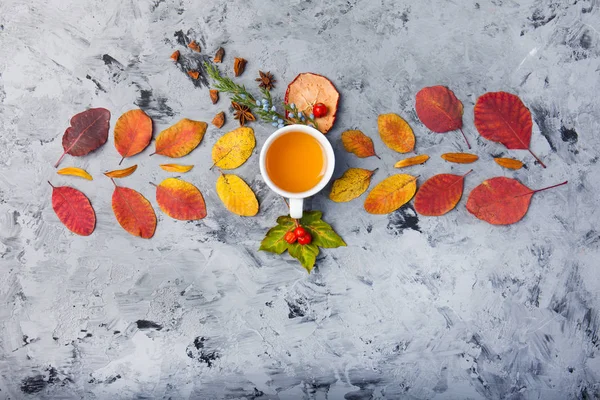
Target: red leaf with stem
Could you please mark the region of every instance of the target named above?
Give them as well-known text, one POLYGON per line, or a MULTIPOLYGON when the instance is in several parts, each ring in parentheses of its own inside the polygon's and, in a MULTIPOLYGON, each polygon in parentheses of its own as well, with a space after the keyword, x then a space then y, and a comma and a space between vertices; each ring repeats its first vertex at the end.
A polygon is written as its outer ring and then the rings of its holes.
POLYGON ((60 221, 71 231, 79 235, 88 236, 94 231, 96 223, 96 218, 94 210, 88 198, 80 191, 71 187, 64 186, 56 187, 49 182, 53 189, 52 194, 52 207, 60 221))

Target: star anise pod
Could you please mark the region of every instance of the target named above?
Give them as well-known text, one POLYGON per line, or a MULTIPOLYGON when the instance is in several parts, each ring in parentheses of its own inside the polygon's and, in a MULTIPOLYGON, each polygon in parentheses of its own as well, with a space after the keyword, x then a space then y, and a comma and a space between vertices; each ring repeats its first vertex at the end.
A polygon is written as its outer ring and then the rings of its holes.
POLYGON ((262 87, 268 90, 270 90, 273 88, 276 81, 270 71, 268 72, 259 71, 260 77, 255 80, 258 82, 260 82, 259 87, 262 87))
POLYGON ((244 105, 235 102, 231 102, 232 106, 234 109, 234 118, 239 120, 240 126, 244 126, 247 121, 255 121, 256 119, 248 106, 244 105))

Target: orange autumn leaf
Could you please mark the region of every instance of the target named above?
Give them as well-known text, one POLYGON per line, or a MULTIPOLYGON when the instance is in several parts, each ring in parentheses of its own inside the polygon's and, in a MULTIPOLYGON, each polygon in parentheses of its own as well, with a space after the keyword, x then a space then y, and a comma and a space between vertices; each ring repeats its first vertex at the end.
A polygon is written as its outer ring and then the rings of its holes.
POLYGON ((380 158, 375 152, 373 142, 371 138, 365 135, 362 131, 358 130, 348 130, 343 132, 341 136, 342 143, 346 151, 354 154, 360 158, 364 158, 374 156, 380 158))
POLYGON ((175 178, 167 178, 160 183, 156 189, 156 199, 159 206, 163 212, 174 219, 183 220, 195 220, 204 218, 207 214, 205 202, 201 193, 197 187, 185 181, 175 178))
POLYGON ((445 153, 441 155, 441 158, 449 162, 455 163, 466 164, 472 163, 478 160, 479 158, 477 155, 469 153, 445 153))
POLYGON ((174 51, 170 57, 173 61, 177 62, 179 60, 180 54, 179 50, 174 51))
POLYGON ((156 139, 155 146, 155 154, 159 154, 174 158, 182 157, 188 154, 199 145, 202 140, 207 128, 207 123, 188 119, 183 119, 174 125, 162 131, 156 139))
POLYGON ((502 158, 498 157, 493 160, 499 165, 505 168, 510 169, 517 170, 523 167, 524 165, 522 162, 516 159, 508 158, 502 158))
POLYGON ((123 178, 131 175, 135 172, 137 168, 137 164, 130 167, 122 169, 105 172, 104 175, 111 178, 123 178))
POLYGON ((381 138, 385 145, 394 150, 400 153, 406 153, 412 151, 415 146, 415 137, 411 128, 405 120, 396 114, 392 113, 387 114, 381 114, 378 118, 378 127, 381 138))
POLYGON ((430 216, 440 216, 455 208, 462 196, 464 184, 464 177, 473 171, 471 170, 464 175, 446 174, 439 174, 432 177, 427 180, 420 186, 418 191, 415 196, 414 203, 415 211, 421 215, 430 216))
POLYGON ((414 196, 416 189, 416 177, 406 174, 396 174, 385 179, 373 188, 365 200, 364 207, 367 212, 373 214, 384 214, 391 213, 405 204, 414 196))
POLYGON ((194 166, 195 165, 189 165, 169 164, 161 164, 159 167, 165 171, 170 172, 185 173, 191 170, 194 166))
POLYGON ((542 167, 546 168, 545 164, 529 149, 532 131, 532 120, 531 113, 518 96, 510 93, 502 92, 488 92, 478 98, 474 110, 474 123, 480 135, 489 140, 501 143, 509 149, 519 149, 528 150, 539 163, 542 167))
POLYGON ((463 104, 450 89, 444 86, 433 86, 423 88, 417 93, 415 107, 417 115, 423 124, 432 131, 438 133, 444 133, 456 130, 460 130, 470 150, 471 147, 462 129, 463 104))
POLYGON ((411 166, 416 165, 423 164, 430 158, 428 155, 424 154, 423 155, 419 155, 412 157, 407 158, 399 161, 393 166, 396 168, 402 168, 411 166))
POLYGON ((198 43, 194 40, 188 44, 188 48, 189 48, 194 51, 199 52, 201 51, 201 49, 198 43))
POLYGON ((199 71, 191 70, 189 71, 187 71, 187 73, 192 79, 197 80, 199 77, 199 71))
POLYGON ((152 137, 152 120, 142 109, 134 109, 126 112, 120 116, 115 125, 114 134, 115 146, 122 158, 119 164, 126 158, 140 153, 148 146, 152 137))
POLYGON ((559 184, 536 190, 532 190, 515 179, 503 177, 496 177, 484 181, 483 183, 473 189, 470 194, 466 206, 467 210, 476 217, 489 223, 495 225, 506 225, 515 223, 522 219, 528 211, 531 199, 535 193, 563 185, 569 183, 566 181, 559 184))
POLYGON ((154 234, 156 227, 157 219, 153 208, 149 201, 142 195, 138 192, 130 188, 115 186, 112 198, 112 206, 114 214, 119 224, 130 234, 144 238, 151 238, 154 234))
POLYGON ((82 236, 88 236, 94 231, 96 223, 96 216, 93 208, 88 198, 80 191, 71 187, 64 186, 56 187, 49 183, 52 187, 52 207, 60 221, 72 232, 82 236))

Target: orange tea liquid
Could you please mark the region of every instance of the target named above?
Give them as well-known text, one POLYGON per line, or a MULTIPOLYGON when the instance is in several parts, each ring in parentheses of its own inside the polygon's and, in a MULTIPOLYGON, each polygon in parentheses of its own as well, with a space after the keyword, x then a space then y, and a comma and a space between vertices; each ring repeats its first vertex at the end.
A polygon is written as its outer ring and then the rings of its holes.
POLYGON ((283 190, 294 193, 298 193, 307 191, 315 187, 321 180, 326 170, 326 163, 325 152, 320 143, 314 138, 308 134, 301 132, 290 132, 280 136, 273 141, 267 151, 265 159, 266 172, 275 185, 283 190))

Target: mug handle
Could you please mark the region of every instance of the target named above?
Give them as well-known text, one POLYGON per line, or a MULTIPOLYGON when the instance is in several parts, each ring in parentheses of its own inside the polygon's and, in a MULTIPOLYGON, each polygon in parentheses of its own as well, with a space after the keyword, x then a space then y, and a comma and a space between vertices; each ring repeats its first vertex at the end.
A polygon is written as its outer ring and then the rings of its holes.
POLYGON ((301 198, 291 198, 290 200, 289 198, 290 217, 293 218, 298 219, 302 218, 303 212, 303 199, 301 198))

